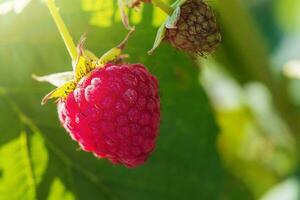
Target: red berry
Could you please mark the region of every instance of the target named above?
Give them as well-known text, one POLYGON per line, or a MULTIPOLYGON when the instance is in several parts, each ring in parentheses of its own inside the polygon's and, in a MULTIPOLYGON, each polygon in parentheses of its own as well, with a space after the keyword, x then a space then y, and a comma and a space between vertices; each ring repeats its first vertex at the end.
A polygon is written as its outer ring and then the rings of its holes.
POLYGON ((58 112, 60 121, 73 139, 77 141, 82 149, 89 152, 93 152, 97 157, 109 159, 111 162, 123 164, 128 167, 135 167, 145 162, 155 147, 155 142, 158 135, 160 116, 160 101, 158 93, 158 83, 156 78, 148 72, 144 66, 140 64, 123 64, 119 65, 107 64, 102 68, 97 68, 79 82, 76 89, 67 96, 66 100, 60 100, 58 104, 58 112))

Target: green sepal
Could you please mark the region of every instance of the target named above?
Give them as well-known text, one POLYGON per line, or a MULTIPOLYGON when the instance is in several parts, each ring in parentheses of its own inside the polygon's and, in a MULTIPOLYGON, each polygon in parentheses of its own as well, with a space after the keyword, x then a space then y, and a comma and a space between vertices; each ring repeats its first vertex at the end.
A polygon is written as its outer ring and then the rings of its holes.
POLYGON ((165 36, 166 30, 167 29, 177 29, 176 24, 180 16, 180 6, 186 2, 186 0, 178 0, 171 5, 171 6, 174 10, 173 12, 160 27, 157 32, 155 40, 153 46, 148 52, 149 56, 150 55, 159 47, 165 36))
POLYGON ((47 82, 57 87, 59 87, 68 82, 74 79, 74 75, 73 71, 66 71, 68 72, 63 72, 55 73, 43 76, 38 76, 34 74, 32 76, 33 79, 38 81, 41 82, 47 82))
POLYGON ((171 6, 173 9, 173 13, 169 16, 168 17, 166 20, 165 24, 166 28, 172 29, 173 28, 177 28, 176 25, 177 21, 179 20, 181 8, 180 8, 182 4, 183 4, 188 0, 178 0, 171 5, 171 6))
POLYGON ((92 52, 90 50, 84 49, 83 55, 87 58, 88 58, 90 62, 92 62, 98 60, 99 58, 92 52))
POLYGON ((187 1, 188 0, 179 0, 175 1, 171 6, 173 9, 177 9, 175 8, 179 7, 187 1))
POLYGON ((57 98, 58 100, 67 98, 67 97, 71 92, 75 90, 76 86, 77 85, 75 81, 72 80, 65 83, 59 87, 55 89, 46 95, 42 100, 41 104, 44 105, 48 100, 53 98, 57 98))
POLYGON ((120 48, 116 47, 115 47, 111 49, 101 56, 99 60, 97 62, 97 67, 101 67, 106 64, 110 62, 114 62, 114 61, 118 60, 119 56, 121 55, 122 51, 120 48))
POLYGON ((87 60, 83 55, 79 55, 79 56, 76 61, 75 66, 75 81, 78 82, 86 75, 95 68, 95 64, 92 63, 87 60))
POLYGON ((178 27, 176 26, 178 19, 179 21, 180 13, 180 7, 176 7, 173 12, 171 16, 168 17, 165 23, 165 27, 168 29, 175 29, 178 27))
POLYGON ((154 51, 155 49, 159 47, 160 43, 163 41, 165 34, 166 30, 165 23, 163 23, 158 30, 157 33, 152 49, 149 50, 148 53, 150 56, 154 51))
POLYGON ((113 62, 117 62, 128 56, 122 53, 122 51, 125 47, 128 41, 128 40, 135 30, 133 26, 120 44, 107 52, 99 58, 94 54, 88 50, 84 49, 84 43, 86 39, 85 35, 82 36, 77 47, 77 51, 76 60, 72 60, 73 72, 69 72, 57 73, 44 76, 40 76, 32 75, 33 78, 38 81, 43 81, 48 82, 52 84, 57 87, 57 88, 52 91, 45 96, 42 101, 42 106, 50 99, 56 98, 59 100, 64 100, 71 92, 75 90, 78 82, 84 77, 97 67, 101 67, 108 63, 113 62))
POLYGON ((135 31, 135 27, 132 27, 123 40, 119 45, 111 49, 104 54, 96 61, 97 67, 101 67, 106 64, 112 62, 116 62, 122 58, 123 57, 122 52, 126 45, 130 37, 134 32, 135 31))
POLYGON ((134 28, 130 25, 129 21, 129 18, 127 12, 126 13, 127 4, 129 3, 125 3, 124 0, 118 0, 118 5, 121 16, 121 19, 124 26, 127 30, 131 30, 134 28))
POLYGON ((76 61, 72 63, 74 71, 75 81, 78 83, 82 77, 83 77, 93 70, 95 67, 95 63, 98 58, 91 52, 88 52, 90 51, 84 49, 84 43, 86 39, 85 35, 84 34, 81 38, 79 43, 77 47, 78 54, 77 59, 76 61))

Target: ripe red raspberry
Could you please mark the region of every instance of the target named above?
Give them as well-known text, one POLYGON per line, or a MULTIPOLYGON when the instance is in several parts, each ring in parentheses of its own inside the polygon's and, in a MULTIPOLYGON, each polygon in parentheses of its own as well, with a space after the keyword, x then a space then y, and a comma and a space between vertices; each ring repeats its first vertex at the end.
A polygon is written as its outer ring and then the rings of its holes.
POLYGON ((123 164, 128 167, 135 167, 146 161, 149 155, 155 147, 155 142, 158 135, 160 116, 160 101, 158 93, 158 83, 156 78, 148 72, 144 66, 140 64, 123 64, 119 65, 111 64, 107 64, 102 68, 96 68, 88 75, 80 80, 75 90, 69 94, 65 100, 60 100, 58 104, 58 110, 59 118, 64 127, 69 133, 73 139, 77 141, 82 149, 89 152, 93 152, 98 158, 108 158, 111 162, 123 164))

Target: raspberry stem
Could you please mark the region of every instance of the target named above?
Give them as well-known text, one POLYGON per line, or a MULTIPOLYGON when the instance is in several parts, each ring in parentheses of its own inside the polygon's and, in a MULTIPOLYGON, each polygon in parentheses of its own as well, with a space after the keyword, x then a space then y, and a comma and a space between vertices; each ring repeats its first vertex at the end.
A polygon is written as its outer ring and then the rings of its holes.
POLYGON ((174 11, 173 8, 161 0, 153 0, 150 2, 154 3, 152 4, 159 8, 168 15, 170 16, 173 12, 174 11))
POLYGON ((47 0, 47 5, 54 21, 63 39, 69 53, 73 61, 76 61, 77 57, 77 50, 72 38, 64 22, 58 11, 58 9, 55 4, 54 0, 47 0))
POLYGON ((119 47, 122 51, 124 49, 130 37, 135 31, 135 27, 132 27, 131 29, 123 40, 118 46, 118 49, 119 47))

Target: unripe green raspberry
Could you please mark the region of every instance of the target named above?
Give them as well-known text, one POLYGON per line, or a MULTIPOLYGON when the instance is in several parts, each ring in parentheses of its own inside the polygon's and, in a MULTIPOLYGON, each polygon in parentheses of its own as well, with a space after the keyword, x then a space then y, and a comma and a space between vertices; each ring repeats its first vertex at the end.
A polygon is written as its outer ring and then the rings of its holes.
POLYGON ((174 27, 168 28, 167 26, 165 35, 164 40, 170 42, 170 44, 178 49, 188 52, 188 53, 204 55, 211 53, 214 51, 221 41, 221 37, 219 28, 216 22, 216 19, 213 12, 206 3, 201 0, 188 0, 180 6, 180 14, 178 19, 174 27))

